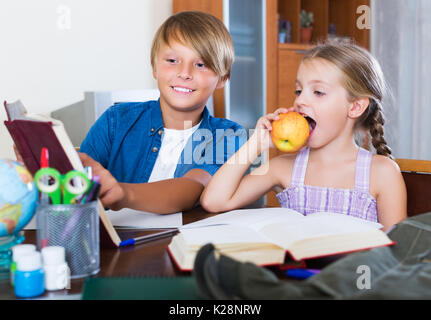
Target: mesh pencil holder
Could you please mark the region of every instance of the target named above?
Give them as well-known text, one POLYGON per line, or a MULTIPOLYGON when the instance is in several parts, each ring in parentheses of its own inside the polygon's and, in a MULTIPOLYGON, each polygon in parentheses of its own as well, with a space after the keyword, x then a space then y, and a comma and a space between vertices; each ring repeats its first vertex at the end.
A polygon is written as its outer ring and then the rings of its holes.
POLYGON ((60 204, 56 205, 46 204, 38 204, 36 213, 37 235, 37 245, 39 250, 47 246, 61 246, 65 248, 66 260, 70 269, 72 279, 85 277, 96 274, 100 269, 100 259, 98 202, 95 201, 84 204, 60 204))

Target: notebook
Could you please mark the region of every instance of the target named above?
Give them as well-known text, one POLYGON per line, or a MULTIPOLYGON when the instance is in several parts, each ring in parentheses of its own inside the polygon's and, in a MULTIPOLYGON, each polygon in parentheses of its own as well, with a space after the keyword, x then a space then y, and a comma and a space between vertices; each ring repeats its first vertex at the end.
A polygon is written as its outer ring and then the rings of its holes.
POLYGON ((174 277, 135 277, 103 277, 87 278, 84 284, 82 298, 84 300, 191 300, 202 299, 198 296, 197 289, 194 277, 190 276, 174 277))

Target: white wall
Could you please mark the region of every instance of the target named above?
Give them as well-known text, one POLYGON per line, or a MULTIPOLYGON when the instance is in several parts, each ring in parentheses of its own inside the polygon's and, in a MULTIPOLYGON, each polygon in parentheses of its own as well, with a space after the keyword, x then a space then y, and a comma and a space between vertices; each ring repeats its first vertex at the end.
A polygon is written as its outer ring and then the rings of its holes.
POLYGON ((12 149, 12 141, 2 122, 7 118, 3 106, 4 99, 10 102, 20 99, 30 113, 43 113, 48 114, 52 111, 82 100, 84 91, 148 88, 156 88, 156 83, 152 77, 150 62, 150 49, 153 36, 158 27, 172 12, 172 0, 45 0, 41 1, 29 0, 5 0, 0 2, 0 38, 1 42, 0 57, 0 158, 15 158, 12 149))

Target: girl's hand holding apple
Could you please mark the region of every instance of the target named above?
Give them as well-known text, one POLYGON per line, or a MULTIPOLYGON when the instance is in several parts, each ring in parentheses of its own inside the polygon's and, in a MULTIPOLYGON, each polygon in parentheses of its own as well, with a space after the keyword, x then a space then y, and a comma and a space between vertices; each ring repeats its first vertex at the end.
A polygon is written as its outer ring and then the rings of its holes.
POLYGON ((267 150, 271 147, 273 148, 275 147, 271 138, 272 123, 280 119, 280 114, 284 114, 288 112, 294 111, 294 107, 289 108, 279 108, 272 113, 262 116, 257 122, 255 130, 250 140, 255 141, 259 150, 259 154, 267 150))

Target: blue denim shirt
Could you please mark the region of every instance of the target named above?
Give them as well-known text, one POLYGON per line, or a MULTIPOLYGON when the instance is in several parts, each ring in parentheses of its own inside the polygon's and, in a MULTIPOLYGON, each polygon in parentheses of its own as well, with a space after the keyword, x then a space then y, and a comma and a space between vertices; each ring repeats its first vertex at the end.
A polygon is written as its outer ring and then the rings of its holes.
MULTIPOLYGON (((159 100, 157 101, 118 103, 112 106, 104 112, 91 128, 80 148, 80 152, 86 153, 101 164, 105 168, 120 182, 129 183, 143 183, 148 182, 161 146, 163 130, 164 129, 161 109, 159 100)), ((218 169, 247 139, 246 131, 238 124, 230 120, 212 117, 205 106, 202 116, 202 121, 199 127, 189 139, 181 155, 173 177, 182 177, 190 170, 197 168, 202 169, 213 175, 218 169)))

